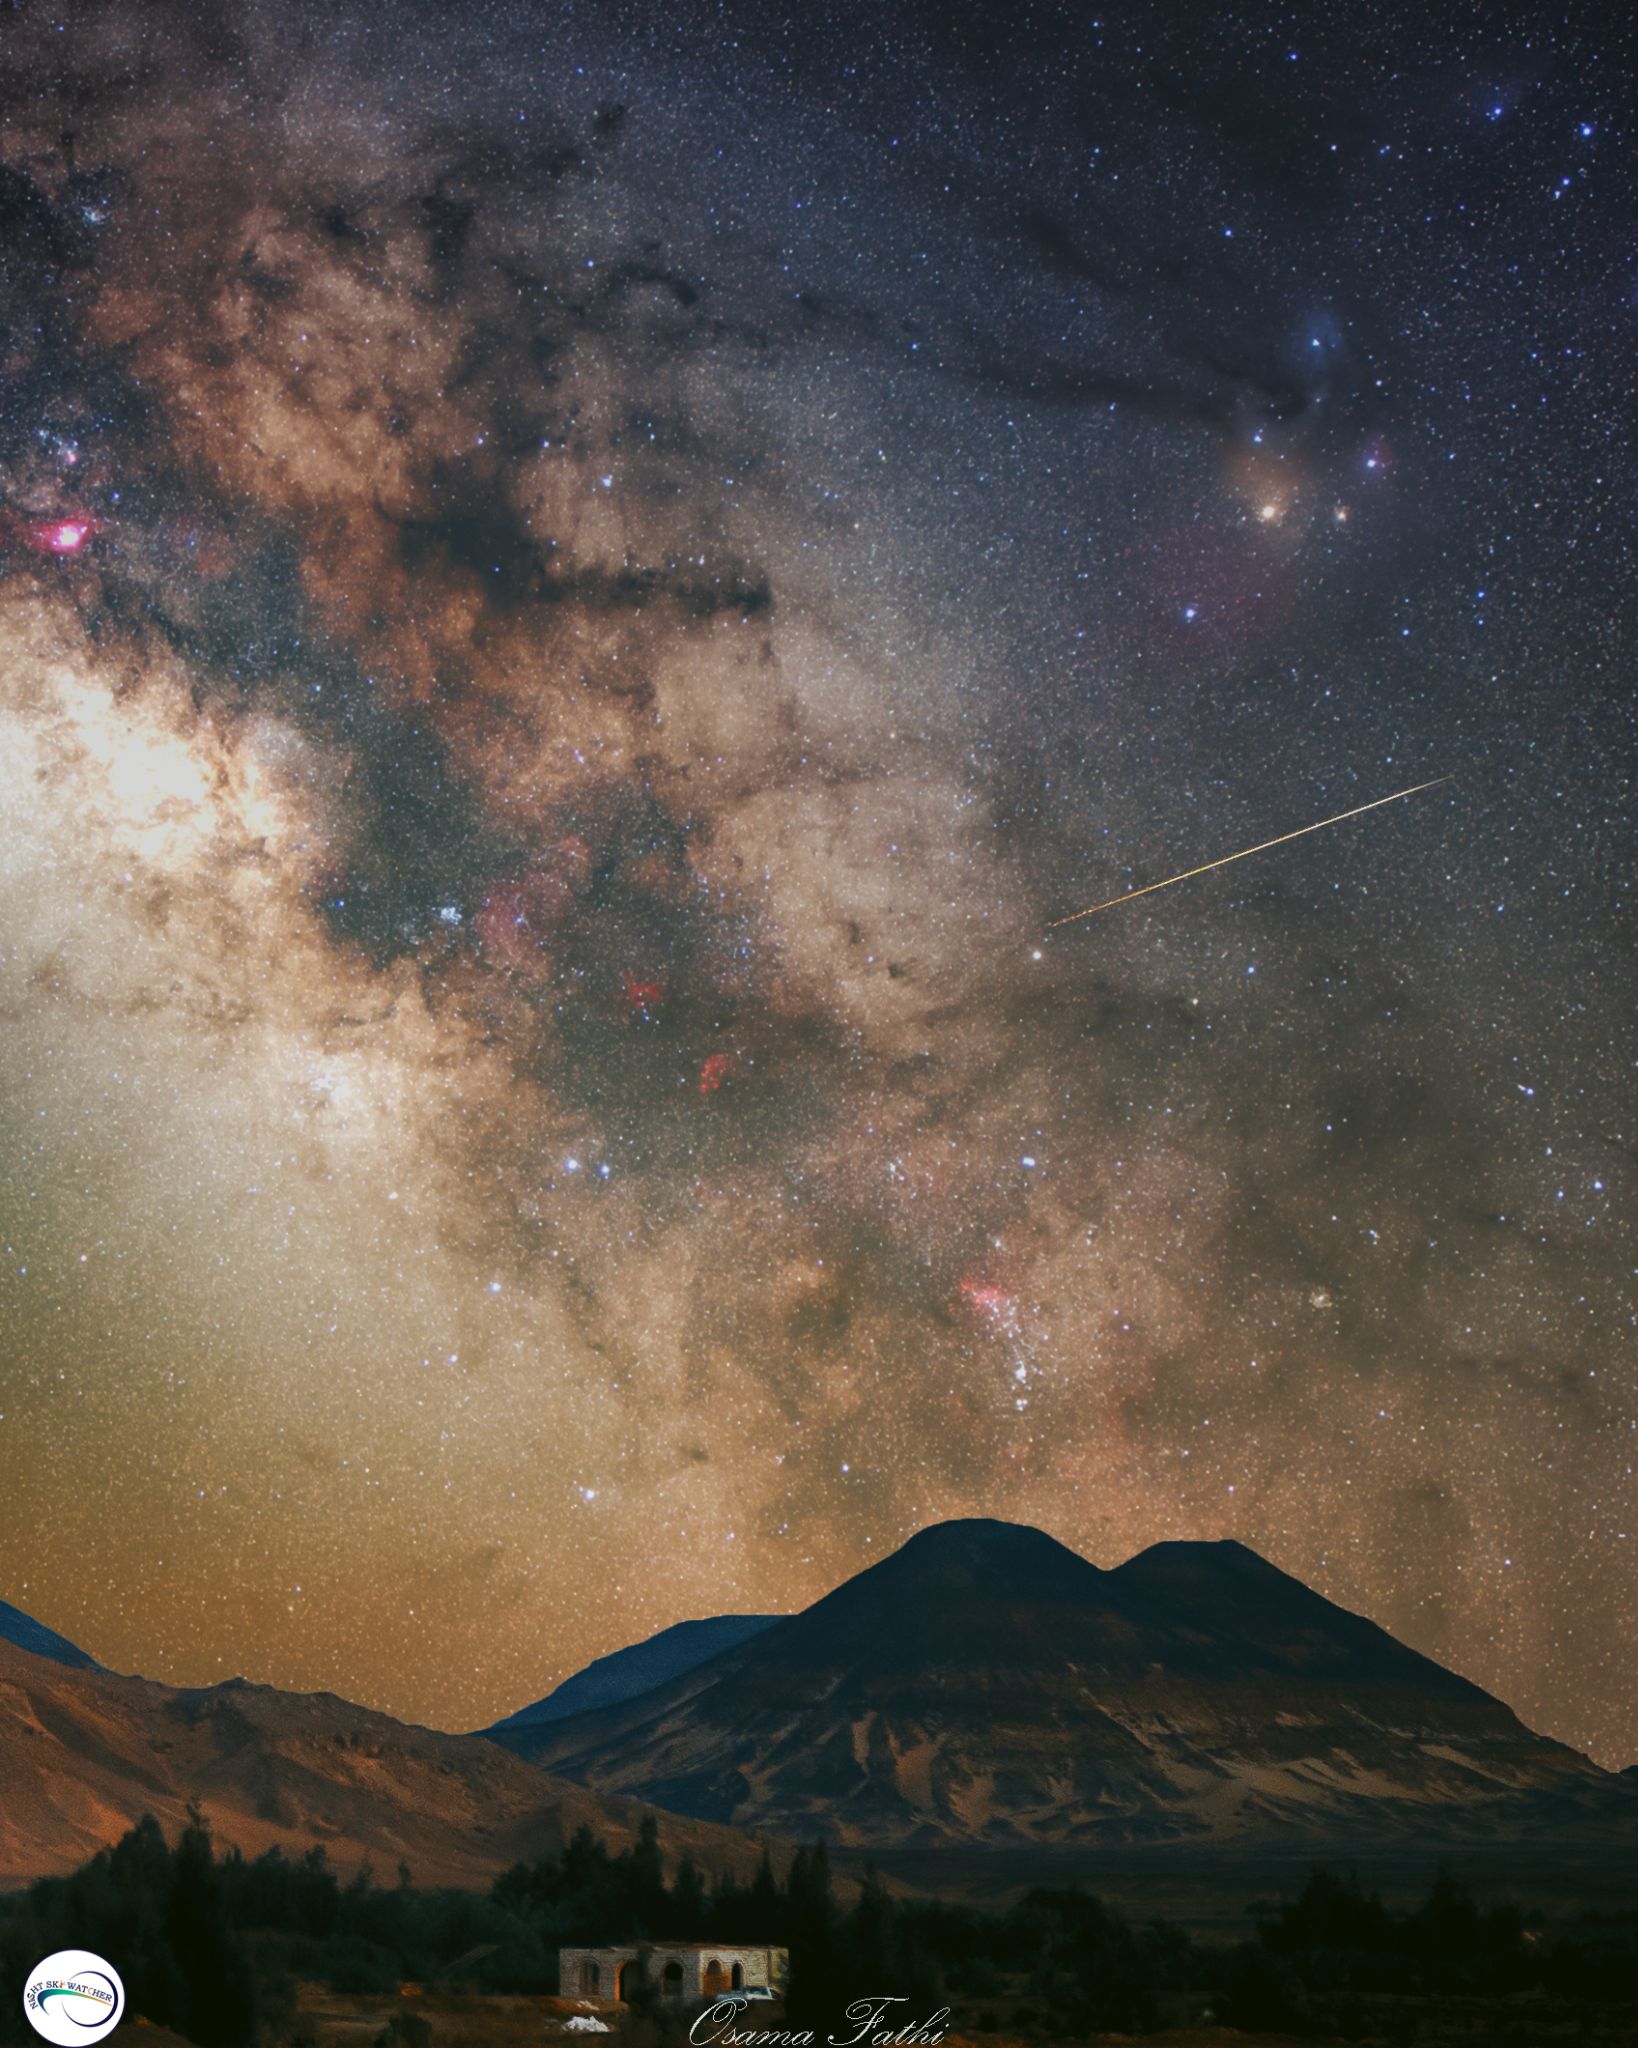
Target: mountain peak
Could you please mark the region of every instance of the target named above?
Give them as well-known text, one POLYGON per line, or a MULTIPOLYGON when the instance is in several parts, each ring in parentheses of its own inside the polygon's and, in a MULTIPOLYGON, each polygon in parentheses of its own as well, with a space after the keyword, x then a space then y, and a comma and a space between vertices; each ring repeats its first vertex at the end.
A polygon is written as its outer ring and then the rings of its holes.
POLYGON ((95 1670, 100 1668, 94 1659, 58 1633, 11 1604, 0 1599, 0 1640, 8 1641, 29 1652, 72 1669, 95 1670))
POLYGON ((491 1734, 536 1728, 594 1708, 610 1707, 675 1678, 776 1624, 778 1615, 754 1614, 721 1616, 675 1623, 642 1641, 599 1658, 540 1699, 481 1732, 491 1734))
POLYGON ((1042 1530, 1032 1525, 987 1517, 963 1517, 925 1525, 908 1538, 886 1562, 912 1558, 919 1563, 935 1559, 986 1560, 1001 1564, 1032 1564, 1052 1555, 1072 1559, 1076 1565, 1087 1569, 1088 1561, 1042 1530))
POLYGON ((1332 1600, 1235 1539, 1209 1541, 1163 1541, 1137 1553, 1109 1575, 1111 1587, 1135 1611, 1162 1611, 1175 1623, 1244 1645, 1244 1655, 1295 1659, 1311 1674, 1326 1670, 1355 1688, 1366 1683, 1412 1683, 1439 1693, 1485 1697, 1470 1682, 1418 1653, 1364 1616, 1332 1600))
POLYGON ((807 1612, 816 1616, 867 1614, 879 1608, 903 1613, 906 1620, 934 1609, 947 1610, 952 1603, 974 1603, 1000 1615, 1025 1596, 1037 1602, 1084 1601, 1092 1584, 1105 1578, 1099 1568, 1035 1526, 975 1516, 932 1524, 919 1530, 894 1551, 832 1591, 807 1612))
POLYGON ((1544 1812, 1602 1808, 1601 1775, 1585 1760, 1530 1734, 1503 1705, 1236 1542, 1164 1542, 1104 1571, 1034 1526, 977 1517, 933 1524, 808 1608, 648 1693, 547 1725, 496 1731, 516 1752, 606 1792, 634 1793, 670 1810, 804 1838, 820 1832, 852 1846, 924 1848, 936 1843, 1073 1848, 1174 1839, 1320 1840, 1522 1831, 1544 1812))
POLYGON ((1164 1539, 1146 1547, 1143 1551, 1134 1553, 1132 1561, 1139 1557, 1157 1555, 1194 1556, 1242 1559, 1267 1567, 1268 1561, 1258 1552, 1234 1537, 1212 1539, 1164 1539))
POLYGON ((1264 1612, 1282 1607, 1294 1613, 1309 1610, 1348 1614, 1308 1584, 1236 1539, 1165 1540, 1136 1553, 1108 1575, 1124 1594, 1156 1598, 1170 1605, 1193 1606, 1201 1602, 1255 1603, 1264 1612))
POLYGON ((1219 1584, 1230 1582, 1241 1584, 1258 1583, 1270 1588, 1282 1584, 1308 1594, 1312 1590, 1253 1549, 1233 1537, 1207 1540, 1172 1539, 1160 1541, 1137 1552, 1115 1569, 1115 1575, 1129 1582, 1140 1581, 1176 1585, 1192 1579, 1219 1584))

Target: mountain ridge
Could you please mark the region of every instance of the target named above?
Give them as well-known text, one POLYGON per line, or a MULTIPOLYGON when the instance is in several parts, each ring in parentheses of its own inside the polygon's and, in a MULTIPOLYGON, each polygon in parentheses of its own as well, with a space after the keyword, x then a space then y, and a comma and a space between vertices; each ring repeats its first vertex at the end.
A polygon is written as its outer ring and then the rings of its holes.
POLYGON ((66 1638, 11 1603, 0 1599, 0 1639, 69 1668, 99 1670, 103 1668, 87 1653, 66 1638))
MULTIPOLYGON (((559 1848, 584 1823, 617 1851, 633 1842, 650 1806, 559 1780, 490 1741, 411 1726, 328 1693, 294 1694, 241 1679, 191 1690, 92 1669, 72 1669, 6 1641, 0 1652, 0 1887, 73 1870, 150 1812, 170 1834, 182 1827, 190 1801, 198 1801, 217 1840, 252 1856, 274 1847, 298 1856, 318 1843, 344 1869, 368 1862, 383 1871, 407 1861, 421 1883, 485 1886, 510 1864, 559 1848)), ((752 1873, 762 1844, 732 1829, 660 1812, 661 1847, 670 1860, 691 1852, 703 1868, 752 1873)))
POLYGON ((782 1618, 775 1615, 727 1615, 678 1622, 634 1644, 594 1660, 542 1697, 492 1725, 497 1730, 512 1730, 542 1725, 591 1708, 613 1705, 673 1678, 759 1632, 782 1618))
POLYGON ((1038 1529, 981 1519, 930 1526, 805 1609, 644 1694, 538 1726, 489 1734, 580 1783, 641 1796, 671 1809, 796 1836, 818 1831, 851 1848, 1124 1844, 1523 1833, 1551 1812, 1571 1827, 1603 1823, 1614 1778, 1567 1747, 1531 1733, 1503 1703, 1237 1543, 1157 1545, 1105 1571, 1038 1529))

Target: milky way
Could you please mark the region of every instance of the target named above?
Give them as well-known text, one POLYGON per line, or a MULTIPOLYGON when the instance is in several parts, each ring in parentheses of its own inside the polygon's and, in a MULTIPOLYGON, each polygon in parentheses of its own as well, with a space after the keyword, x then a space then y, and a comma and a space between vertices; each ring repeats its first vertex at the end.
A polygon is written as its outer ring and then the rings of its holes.
POLYGON ((801 1605, 929 1520, 973 1511, 1038 1523, 1106 1565, 1161 1537, 1235 1535, 1613 1764, 1635 1756, 1630 961, 1619 932, 1631 845, 1630 357, 1638 315, 1622 47, 1592 25, 1316 12, 1311 23, 824 10, 783 29, 731 12, 513 7, 402 15, 23 6, 3 27, 0 360, 0 1200, 6 1594, 113 1665, 192 1684, 241 1672, 453 1727, 486 1721, 595 1655, 686 1615, 801 1605), (1049 937, 1076 907, 1448 771, 1438 791, 1049 937))

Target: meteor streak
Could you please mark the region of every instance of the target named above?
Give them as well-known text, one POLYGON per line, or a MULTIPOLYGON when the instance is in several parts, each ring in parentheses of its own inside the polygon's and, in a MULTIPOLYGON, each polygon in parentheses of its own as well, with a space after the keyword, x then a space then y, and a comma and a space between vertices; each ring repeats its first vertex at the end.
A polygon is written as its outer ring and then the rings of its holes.
POLYGON ((1097 904, 1052 922, 1047 929, 1054 929, 1248 857, 1393 802, 1453 780, 1451 774, 1388 795, 1210 862, 1097 904))

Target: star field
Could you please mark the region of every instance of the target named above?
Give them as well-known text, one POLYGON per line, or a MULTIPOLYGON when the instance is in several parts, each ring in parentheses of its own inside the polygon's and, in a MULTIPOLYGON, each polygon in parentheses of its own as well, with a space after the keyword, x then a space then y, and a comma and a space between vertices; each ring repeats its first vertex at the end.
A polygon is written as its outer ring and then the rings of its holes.
POLYGON ((187 1684, 243 1673, 455 1728, 492 1720, 591 1658, 687 1615, 799 1606, 932 1520, 971 1512, 1036 1523, 1105 1565, 1161 1538, 1236 1536, 1613 1766, 1637 1759, 1631 962, 1634 266, 1630 40, 1595 9, 989 10, 578 7, 559 1, 458 12, 21 6, 3 29, 0 197, 0 1475, 8 1596, 115 1667, 187 1684), (1440 775, 1442 787, 1057 932, 1054 918, 1440 775))

